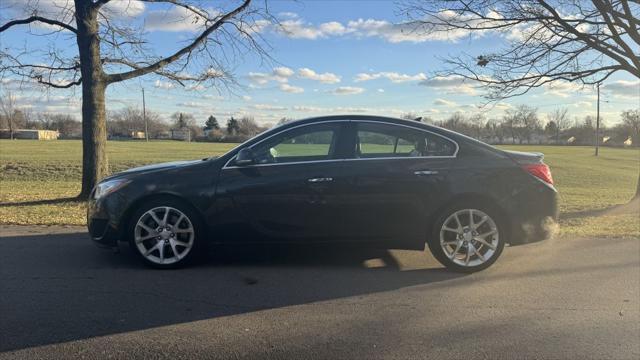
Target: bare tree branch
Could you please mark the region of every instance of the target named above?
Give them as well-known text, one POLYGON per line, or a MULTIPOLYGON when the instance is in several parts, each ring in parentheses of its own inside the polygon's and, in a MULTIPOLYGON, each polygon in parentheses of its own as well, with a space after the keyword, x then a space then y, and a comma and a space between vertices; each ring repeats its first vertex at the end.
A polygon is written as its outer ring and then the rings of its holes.
POLYGON ((67 83, 63 84, 54 83, 46 80, 44 80, 41 78, 36 78, 36 81, 41 84, 49 86, 55 88, 63 89, 64 88, 71 88, 69 87, 80 85, 82 82, 82 78, 79 78, 79 79, 75 81, 71 81, 67 83))
POLYGON ((490 33, 505 38, 505 44, 480 54, 464 54, 444 59, 446 68, 435 73, 441 76, 456 76, 478 82, 488 90, 485 95, 491 102, 524 94, 530 90, 559 81, 575 82, 585 85, 600 83, 620 70, 640 79, 640 60, 637 50, 640 46, 638 11, 637 0, 632 4, 626 0, 594 0, 590 3, 571 0, 559 0, 553 3, 543 0, 404 0, 403 11, 416 31, 428 33, 467 34, 471 39, 490 33))
POLYGON ((63 22, 35 15, 28 18, 15 20, 10 21, 0 27, 0 33, 1 33, 10 28, 16 25, 27 24, 35 22, 40 22, 61 27, 74 33, 77 33, 77 29, 63 22))
MULTIPOLYGON (((243 11, 249 6, 251 0, 244 0, 240 6, 224 15, 207 28, 187 46, 179 50, 173 54, 145 67, 135 69, 124 73, 107 75, 107 82, 110 83, 122 81, 136 77, 156 71, 173 62, 174 62, 183 56, 189 54, 201 44, 205 42, 208 36, 223 25, 227 21, 243 11)), ((165 0, 168 2, 174 2, 170 0, 165 0)))

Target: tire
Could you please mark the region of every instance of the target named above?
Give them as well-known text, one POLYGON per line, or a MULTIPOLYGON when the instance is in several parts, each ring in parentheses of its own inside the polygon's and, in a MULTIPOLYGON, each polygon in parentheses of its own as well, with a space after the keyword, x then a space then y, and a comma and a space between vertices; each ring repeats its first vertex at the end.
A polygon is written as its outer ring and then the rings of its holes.
POLYGON ((199 215, 191 206, 177 199, 166 197, 158 197, 150 200, 142 204, 133 212, 127 232, 131 247, 138 257, 148 266, 160 269, 167 269, 183 267, 191 264, 203 254, 205 245, 204 227, 199 215))
POLYGON ((430 250, 436 259, 447 268, 456 272, 471 273, 483 270, 489 267, 500 257, 505 245, 507 232, 506 222, 498 211, 490 207, 473 202, 459 202, 447 208, 435 222, 432 233, 427 242, 430 250), (473 224, 469 221, 473 217, 473 224))

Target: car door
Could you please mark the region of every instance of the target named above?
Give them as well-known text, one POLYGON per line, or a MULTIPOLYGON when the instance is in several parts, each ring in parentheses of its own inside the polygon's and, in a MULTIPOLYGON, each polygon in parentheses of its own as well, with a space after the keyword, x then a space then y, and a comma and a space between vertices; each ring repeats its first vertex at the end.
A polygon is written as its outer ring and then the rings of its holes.
POLYGON ((445 201, 450 192, 446 179, 448 169, 458 146, 452 141, 435 134, 420 129, 388 123, 359 121, 354 121, 350 130, 353 146, 352 156, 345 162, 344 174, 348 177, 348 188, 343 202, 349 216, 344 220, 349 226, 347 230, 352 237, 361 241, 388 242, 399 245, 405 242, 413 243, 417 241, 424 243, 427 226, 427 216, 445 201))
POLYGON ((218 189, 220 195, 231 198, 238 212, 255 231, 271 239, 293 241, 312 238, 319 240, 331 240, 336 234, 334 225, 340 215, 337 211, 335 200, 340 197, 339 191, 344 190, 345 180, 341 170, 343 165, 339 148, 342 123, 337 122, 306 125, 283 131, 250 147, 255 160, 253 164, 239 167, 232 161, 222 169, 218 189))

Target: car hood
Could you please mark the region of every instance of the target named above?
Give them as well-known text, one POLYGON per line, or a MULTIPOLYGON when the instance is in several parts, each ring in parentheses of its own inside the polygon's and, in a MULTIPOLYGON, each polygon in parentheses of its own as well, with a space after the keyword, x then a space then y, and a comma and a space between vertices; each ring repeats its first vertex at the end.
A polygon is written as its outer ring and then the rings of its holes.
POLYGON ((169 170, 186 167, 201 163, 209 159, 199 159, 201 160, 177 161, 169 162, 153 164, 132 168, 123 171, 112 175, 108 177, 103 180, 110 180, 115 178, 128 177, 133 175, 137 175, 152 172, 169 170))

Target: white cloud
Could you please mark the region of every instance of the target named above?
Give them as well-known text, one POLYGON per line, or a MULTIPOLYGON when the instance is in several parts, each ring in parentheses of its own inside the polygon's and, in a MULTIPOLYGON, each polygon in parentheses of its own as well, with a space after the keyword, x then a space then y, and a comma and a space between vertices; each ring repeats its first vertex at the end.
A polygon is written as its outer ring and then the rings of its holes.
POLYGON ((384 89, 380 88, 376 90, 378 91, 376 92, 383 93, 386 91, 384 89))
POLYGON ((300 68, 298 71, 298 76, 302 78, 318 81, 322 83, 332 84, 340 82, 341 78, 337 75, 333 73, 326 72, 321 74, 314 71, 308 68, 300 68))
POLYGON ((619 80, 613 82, 602 85, 601 90, 615 97, 618 97, 634 99, 640 103, 640 80, 637 81, 619 80))
POLYGON ((252 97, 247 95, 243 95, 242 98, 245 101, 251 101, 252 99, 252 97))
POLYGON ((253 33, 259 33, 264 32, 271 27, 272 23, 268 20, 263 19, 259 19, 252 23, 247 23, 245 29, 248 33, 252 34, 253 33))
POLYGON ((175 87, 175 86, 173 83, 169 82, 165 82, 160 80, 156 80, 154 84, 154 87, 162 89, 171 89, 175 87))
POLYGON ((293 106, 292 109, 294 111, 303 112, 326 113, 360 113, 375 112, 376 109, 371 108, 355 107, 323 107, 311 106, 299 105, 297 106, 293 106))
POLYGON ((256 72, 249 72, 248 75, 249 80, 254 83, 262 85, 266 84, 273 79, 271 74, 256 72))
POLYGON ((145 9, 145 5, 142 1, 134 0, 121 0, 117 1, 111 1, 106 4, 101 10, 107 14, 114 16, 120 16, 134 17, 139 15, 143 13, 145 9))
POLYGON ((589 101, 579 101, 573 104, 573 106, 577 108, 585 108, 592 107, 593 105, 593 103, 589 101))
MULTIPOLYGON (((255 28, 259 31, 270 30, 288 37, 296 39, 308 39, 312 40, 334 36, 375 37, 392 43, 405 42, 448 41, 456 41, 463 37, 467 36, 472 33, 467 30, 427 31, 417 23, 393 23, 387 20, 369 19, 357 19, 343 23, 336 21, 325 22, 318 25, 306 22, 296 15, 280 22, 278 25, 267 23, 256 24, 255 28)), ((454 15, 445 13, 440 16, 452 16, 454 15)))
POLYGON ((321 30, 311 25, 306 23, 299 19, 293 20, 287 20, 281 21, 279 26, 276 27, 276 31, 288 37, 296 39, 316 39, 324 36, 321 30))
POLYGON ((206 87, 204 85, 200 84, 191 84, 186 86, 186 90, 189 91, 202 91, 206 90, 206 87))
POLYGON ((191 11, 182 7, 174 6, 167 10, 154 10, 148 12, 144 20, 144 30, 153 31, 182 32, 182 31, 193 32, 203 29, 205 25, 205 19, 191 11))
POLYGON ((342 35, 349 32, 349 30, 345 26, 338 22, 334 21, 330 22, 320 24, 319 29, 324 36, 331 35, 342 35))
POLYGON ((300 87, 289 85, 291 84, 285 83, 283 83, 279 85, 280 90, 290 93, 303 93, 304 91, 304 89, 300 87))
POLYGON ((513 105, 510 104, 505 102, 500 102, 496 104, 494 106, 496 109, 503 110, 513 109, 514 108, 513 105))
POLYGON ((293 12, 280 12, 279 14, 278 12, 278 17, 281 18, 297 18, 298 16, 298 14, 293 12))
POLYGON ((336 95, 350 95, 359 94, 365 91, 365 89, 360 87, 342 86, 344 87, 338 87, 330 92, 336 95))
POLYGON ((283 83, 288 82, 288 78, 292 76, 295 72, 291 69, 286 67, 278 67, 273 69, 271 73, 250 72, 248 75, 249 80, 254 83, 260 85, 264 85, 272 81, 283 83))
POLYGON ((423 81, 427 79, 427 77, 424 73, 420 73, 413 75, 403 74, 395 72, 380 72, 376 73, 361 73, 357 74, 354 80, 356 82, 360 82, 374 80, 382 78, 385 78, 395 83, 399 83, 411 81, 423 81))
POLYGON ((544 86, 545 90, 545 94, 550 96, 566 98, 577 94, 581 92, 588 92, 591 90, 580 83, 574 83, 566 81, 556 81, 548 83, 544 86))
POLYGON ((322 112, 327 110, 324 108, 312 106, 307 106, 297 105, 299 106, 294 106, 293 105, 292 110, 296 111, 305 112, 322 112))
POLYGON ((256 104, 249 106, 252 108, 257 110, 276 111, 283 111, 287 110, 287 107, 268 104, 256 104))
POLYGON ((360 82, 374 80, 380 78, 380 75, 378 74, 366 73, 358 73, 354 79, 355 82, 360 82))
POLYGON ((26 93, 18 93, 14 94, 16 107, 19 109, 32 109, 35 111, 39 111, 53 113, 68 114, 78 116, 80 116, 81 104, 80 99, 73 97, 72 93, 67 93, 67 95, 46 95, 43 93, 30 91, 26 93))
POLYGON ((220 95, 210 94, 204 94, 201 96, 203 99, 212 100, 224 100, 224 97, 220 95))
POLYGON ((443 99, 436 99, 433 103, 434 105, 441 106, 447 106, 452 107, 458 105, 455 102, 443 99))
POLYGON ((278 67, 273 69, 273 75, 280 78, 286 78, 291 77, 294 73, 295 72, 291 69, 286 67, 278 67))
POLYGON ((454 93, 463 93, 469 95, 475 95, 476 91, 475 87, 471 81, 463 78, 462 76, 452 75, 450 76, 441 76, 435 77, 421 81, 419 84, 426 87, 442 90, 447 94, 454 93))
MULTIPOLYGON (((40 0, 36 1, 16 0, 0 0, 2 12, 7 13, 11 13, 10 17, 20 18, 36 14, 40 16, 53 19, 75 26, 75 10, 74 1, 70 0, 40 0)), ((112 21, 120 19, 138 16, 144 12, 145 6, 143 2, 138 0, 120 0, 109 2, 100 9, 100 14, 112 21)), ((61 30, 60 27, 39 22, 35 22, 29 26, 37 29, 54 30, 61 30)))
POLYGON ((412 23, 392 23, 386 20, 366 19, 357 19, 347 23, 347 32, 362 37, 377 37, 392 43, 407 42, 412 42, 416 43, 430 41, 449 41, 454 42, 463 37, 468 36, 471 32, 464 30, 434 31, 427 31, 418 24, 412 23))
POLYGON ((209 104, 200 102, 188 101, 186 102, 182 102, 177 104, 178 106, 192 108, 206 108, 210 106, 209 104))

